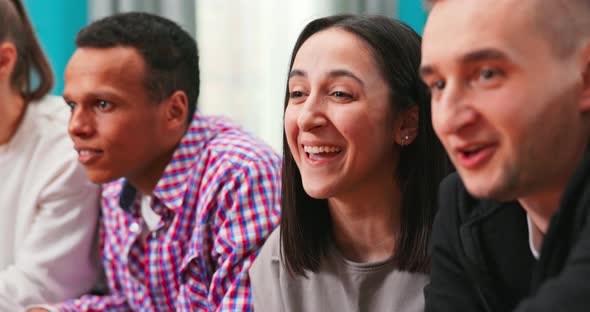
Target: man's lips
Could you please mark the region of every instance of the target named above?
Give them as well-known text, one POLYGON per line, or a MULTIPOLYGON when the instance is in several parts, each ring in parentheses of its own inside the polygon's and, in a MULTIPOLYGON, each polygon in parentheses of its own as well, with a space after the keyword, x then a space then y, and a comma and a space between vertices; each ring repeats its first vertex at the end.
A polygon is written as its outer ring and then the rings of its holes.
POLYGON ((84 165, 88 165, 94 162, 100 158, 104 153, 102 150, 90 148, 76 148, 76 152, 77 151, 79 156, 78 157, 79 162, 83 164, 84 165))
POLYGON ((491 158, 496 150, 497 144, 487 143, 485 144, 473 144, 456 148, 455 152, 458 156, 460 166, 471 170, 479 168, 486 164, 491 158))

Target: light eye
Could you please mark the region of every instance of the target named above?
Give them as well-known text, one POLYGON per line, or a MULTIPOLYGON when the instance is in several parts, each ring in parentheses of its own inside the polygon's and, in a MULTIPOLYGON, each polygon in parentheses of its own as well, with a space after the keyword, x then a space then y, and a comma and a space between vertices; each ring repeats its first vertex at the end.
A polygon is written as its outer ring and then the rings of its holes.
POLYGON ((500 85, 504 79, 504 72, 501 70, 496 68, 492 68, 486 67, 488 68, 483 68, 479 69, 476 73, 476 77, 474 77, 474 84, 484 88, 492 88, 496 87, 500 85))
POLYGON ((74 102, 66 102, 66 105, 71 109, 69 110, 74 110, 76 106, 76 103, 74 102))
POLYGON ((442 80, 437 80, 430 84, 430 89, 433 91, 438 91, 443 90, 446 86, 446 82, 442 80))
POLYGON ((105 110, 111 107, 112 104, 108 101, 103 100, 99 100, 97 101, 97 105, 101 110, 105 110))

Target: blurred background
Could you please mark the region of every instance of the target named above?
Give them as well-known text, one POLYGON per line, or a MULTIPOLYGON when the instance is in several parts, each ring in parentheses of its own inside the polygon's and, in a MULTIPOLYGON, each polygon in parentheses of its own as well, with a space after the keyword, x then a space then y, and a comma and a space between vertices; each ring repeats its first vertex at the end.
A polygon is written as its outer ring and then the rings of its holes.
POLYGON ((290 52, 298 34, 307 23, 315 18, 338 13, 367 13, 380 14, 401 19, 421 34, 426 15, 421 0, 24 0, 35 29, 50 60, 56 77, 56 85, 52 93, 60 96, 63 89, 63 70, 75 48, 74 38, 80 28, 92 21, 118 12, 141 11, 158 14, 175 21, 196 38, 200 50, 201 90, 198 106, 201 111, 208 114, 221 114, 231 117, 245 128, 263 139, 277 151, 281 151, 283 105, 290 52))

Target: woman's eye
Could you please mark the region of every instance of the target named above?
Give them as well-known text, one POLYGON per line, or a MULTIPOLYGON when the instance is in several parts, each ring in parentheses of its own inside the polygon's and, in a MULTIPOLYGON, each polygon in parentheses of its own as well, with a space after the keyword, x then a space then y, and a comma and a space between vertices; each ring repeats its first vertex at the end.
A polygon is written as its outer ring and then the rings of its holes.
POLYGON ((299 91, 294 91, 289 93, 289 97, 293 99, 295 98, 299 98, 303 96, 303 92, 299 91))
POLYGON ((352 95, 349 94, 341 91, 336 91, 331 94, 331 95, 336 97, 339 98, 352 98, 352 95))

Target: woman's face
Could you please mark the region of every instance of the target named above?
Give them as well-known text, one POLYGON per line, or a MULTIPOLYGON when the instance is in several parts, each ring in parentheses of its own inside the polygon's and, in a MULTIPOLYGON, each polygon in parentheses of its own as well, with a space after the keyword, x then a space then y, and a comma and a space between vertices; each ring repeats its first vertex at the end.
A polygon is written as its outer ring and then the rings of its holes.
POLYGON ((342 197, 352 194, 361 195, 363 191, 384 183, 391 183, 396 164, 395 139, 395 120, 390 99, 390 90, 378 67, 371 50, 363 40, 350 32, 337 28, 329 28, 313 35, 305 41, 297 53, 290 73, 288 85, 289 99, 285 112, 284 123, 288 145, 301 174, 304 189, 311 197, 318 198, 342 197))

